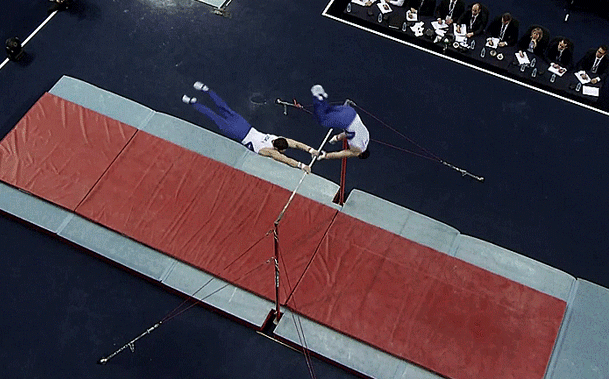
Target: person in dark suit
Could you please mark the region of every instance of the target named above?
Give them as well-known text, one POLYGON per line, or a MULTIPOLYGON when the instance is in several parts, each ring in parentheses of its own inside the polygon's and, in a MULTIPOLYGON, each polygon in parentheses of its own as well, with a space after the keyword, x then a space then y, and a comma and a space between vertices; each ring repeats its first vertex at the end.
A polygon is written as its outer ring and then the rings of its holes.
POLYGON ((547 45, 549 38, 549 33, 545 32, 543 28, 534 24, 533 26, 529 27, 528 29, 518 42, 518 49, 522 52, 529 52, 541 57, 543 54, 547 45))
MULTIPOLYGON (((469 39, 474 36, 480 35, 483 33, 488 21, 488 10, 479 3, 474 3, 471 7, 464 12, 458 19, 458 25, 466 24, 466 35, 469 39)), ((458 32, 461 32, 459 25, 458 27, 458 32)))
POLYGON ((433 16, 436 5, 436 0, 410 0, 407 5, 411 12, 419 14, 421 16, 433 16))
POLYGON ((461 15, 465 12, 465 4, 463 0, 441 0, 435 11, 435 16, 438 20, 438 22, 445 22, 450 25, 454 21, 458 20, 461 15))
POLYGON ((489 24, 488 31, 490 36, 496 38, 500 38, 499 47, 510 46, 515 45, 518 39, 519 26, 519 22, 515 19, 514 19, 510 13, 504 13, 503 15, 497 17, 489 24))
POLYGON ((595 49, 589 49, 583 57, 578 62, 575 69, 578 71, 584 70, 591 73, 591 77, 597 76, 590 81, 595 84, 602 80, 606 79, 608 73, 609 63, 609 57, 606 57, 608 49, 608 45, 602 45, 595 49))
POLYGON ((573 56, 574 46, 573 42, 568 39, 564 37, 555 37, 550 43, 545 53, 545 58, 547 62, 553 64, 558 65, 568 70, 573 68, 573 56))

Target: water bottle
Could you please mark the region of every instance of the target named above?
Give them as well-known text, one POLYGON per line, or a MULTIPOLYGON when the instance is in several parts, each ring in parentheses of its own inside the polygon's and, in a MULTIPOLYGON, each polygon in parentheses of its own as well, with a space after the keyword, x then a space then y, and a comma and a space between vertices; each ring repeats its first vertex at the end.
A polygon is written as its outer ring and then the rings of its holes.
POLYGON ((383 20, 383 16, 382 12, 380 13, 379 14, 377 20, 380 24, 383 20))
POLYGON ((579 82, 576 87, 576 91, 578 92, 580 91, 582 86, 581 82, 579 82))
POLYGON ((524 64, 521 64, 520 69, 521 72, 524 72, 526 68, 526 64, 522 63, 524 64))
POLYGON ((530 65, 531 67, 535 67, 536 62, 536 58, 533 58, 530 63, 530 65))
POLYGON ((402 25, 402 27, 401 29, 404 33, 407 29, 407 22, 404 22, 402 25))
POLYGON ((556 74, 553 73, 550 79, 550 82, 554 83, 556 79, 556 74))
POLYGON ((537 73, 537 68, 534 68, 531 75, 532 77, 536 77, 537 73))
MULTIPOLYGON (((484 46, 481 50, 480 57, 484 58, 485 56, 485 50, 484 46)), ((473 41, 472 42, 473 44, 473 41)))
POLYGON ((470 46, 470 49, 472 49, 472 51, 475 47, 475 42, 473 39, 470 46))
POLYGON ((351 3, 348 3, 347 6, 346 10, 347 12, 351 12, 351 3))

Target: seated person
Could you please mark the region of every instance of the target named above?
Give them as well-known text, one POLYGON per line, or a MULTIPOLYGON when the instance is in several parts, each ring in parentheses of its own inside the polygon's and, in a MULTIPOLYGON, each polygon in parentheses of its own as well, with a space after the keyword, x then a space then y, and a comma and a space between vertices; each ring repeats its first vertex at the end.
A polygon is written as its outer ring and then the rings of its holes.
POLYGON ((496 17, 490 24, 487 30, 488 30, 490 36, 499 39, 499 47, 511 46, 515 45, 518 39, 519 22, 513 18, 511 14, 506 12, 501 16, 496 17))
POLYGON ((438 20, 438 22, 446 22, 449 26, 454 21, 458 20, 461 15, 465 12, 465 4, 463 0, 441 0, 435 11, 435 16, 438 20))
POLYGON ((488 11, 479 3, 474 3, 471 7, 464 12, 458 19, 458 26, 457 28, 458 32, 461 32, 460 25, 465 24, 466 26, 466 35, 469 39, 474 36, 480 35, 483 33, 488 21, 488 11))
POLYGON ((572 42, 568 39, 563 37, 555 37, 550 43, 545 53, 545 58, 547 62, 555 66, 557 65, 567 69, 568 70, 573 67, 573 52, 574 46, 572 42))
POLYGON ((547 41, 549 40, 549 33, 545 32, 543 28, 539 26, 534 26, 529 27, 529 28, 521 38, 518 43, 518 49, 522 52, 527 52, 532 53, 538 56, 543 56, 543 54, 547 45, 547 41))
POLYGON ((412 13, 416 13, 420 16, 433 16, 436 5, 436 0, 409 0, 407 5, 412 13))
POLYGON ((608 73, 609 59, 606 55, 608 49, 608 45, 600 45, 597 50, 593 48, 588 50, 582 59, 576 64, 576 70, 579 71, 584 70, 591 74, 591 82, 594 84, 598 83, 601 79, 605 79, 608 73))
POLYGON ((404 6, 405 0, 385 0, 388 4, 393 5, 399 7, 400 7, 404 6))

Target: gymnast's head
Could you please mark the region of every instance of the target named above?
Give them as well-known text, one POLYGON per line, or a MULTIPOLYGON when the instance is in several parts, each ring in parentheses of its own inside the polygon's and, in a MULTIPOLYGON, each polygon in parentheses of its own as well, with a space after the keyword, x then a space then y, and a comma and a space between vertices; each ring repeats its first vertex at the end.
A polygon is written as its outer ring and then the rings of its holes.
POLYGON ((367 159, 370 155, 370 153, 369 148, 366 148, 366 150, 358 155, 358 158, 361 159, 367 159))
POLYGON ((280 137, 275 139, 272 142, 274 148, 280 152, 286 151, 289 146, 287 141, 286 138, 280 137))

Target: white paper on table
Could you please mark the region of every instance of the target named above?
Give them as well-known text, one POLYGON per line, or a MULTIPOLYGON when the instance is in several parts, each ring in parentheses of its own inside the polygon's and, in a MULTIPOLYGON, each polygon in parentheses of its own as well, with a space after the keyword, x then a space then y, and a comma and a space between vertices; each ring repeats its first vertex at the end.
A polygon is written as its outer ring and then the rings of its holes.
POLYGON ((581 70, 581 71, 574 73, 574 74, 581 84, 586 84, 590 82, 591 82, 591 78, 586 74, 585 70, 581 70))
POLYGON ((422 26, 420 27, 416 25, 412 26, 410 28, 414 34, 415 37, 419 37, 422 36, 425 29, 422 26))
POLYGON ((417 22, 411 26, 411 30, 414 32, 416 32, 418 30, 424 30, 424 22, 417 22))
POLYGON ((467 39, 466 35, 467 33, 466 25, 464 24, 460 25, 461 34, 457 30, 458 25, 454 24, 454 27, 455 41, 461 43, 466 43, 467 39))
POLYGON ((392 12, 392 10, 387 3, 381 0, 378 4, 377 4, 381 12, 382 13, 384 14, 392 12))
POLYGON ((406 17, 407 21, 417 21, 418 19, 416 11, 415 13, 414 13, 409 10, 406 13, 406 17))
POLYGON ((597 87, 588 86, 584 85, 582 89, 582 94, 591 96, 595 96, 598 97, 599 95, 599 88, 597 87))
POLYGON ((551 64, 548 69, 548 71, 553 73, 561 77, 562 77, 567 70, 557 65, 554 68, 554 64, 551 64))
POLYGON ((454 33, 456 37, 466 37, 467 31, 466 25, 464 24, 459 25, 455 24, 453 24, 454 26, 454 33), (458 32, 458 27, 460 27, 461 32, 458 32))
POLYGON ((431 22, 432 26, 435 30, 448 28, 448 25, 444 22, 440 23, 436 21, 433 21, 431 22))
POLYGON ((521 52, 516 52, 515 55, 518 61, 519 65, 528 64, 530 63, 527 52, 522 51, 523 55, 521 58, 520 53, 521 52))
POLYGON ((362 6, 367 6, 367 3, 370 2, 371 4, 376 2, 376 0, 351 0, 352 3, 362 6))
POLYGON ((486 46, 494 49, 497 48, 500 41, 500 40, 501 39, 492 37, 487 39, 486 46))

